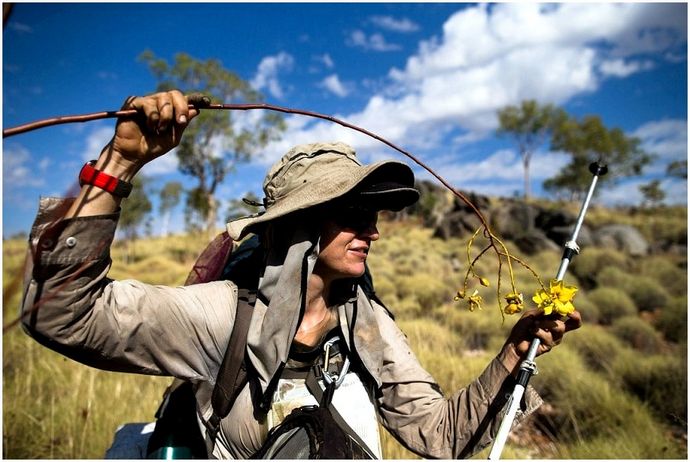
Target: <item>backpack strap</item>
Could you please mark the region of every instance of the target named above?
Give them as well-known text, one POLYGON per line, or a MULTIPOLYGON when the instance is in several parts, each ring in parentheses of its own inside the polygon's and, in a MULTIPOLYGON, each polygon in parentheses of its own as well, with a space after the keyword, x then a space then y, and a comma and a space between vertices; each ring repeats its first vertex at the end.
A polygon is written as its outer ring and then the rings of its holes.
POLYGON ((206 425, 210 435, 212 444, 214 442, 220 427, 220 422, 230 411, 239 394, 247 383, 247 369, 245 361, 245 354, 248 332, 256 299, 256 290, 238 289, 238 300, 235 320, 227 348, 214 387, 211 400, 213 413, 206 425))
POLYGON ((368 446, 354 430, 350 426, 336 409, 332 402, 332 399, 335 388, 335 382, 328 384, 325 394, 320 385, 317 376, 317 367, 312 367, 306 377, 305 384, 309 391, 316 399, 320 403, 320 407, 327 409, 338 426, 354 440, 368 455, 372 459, 376 459, 376 457, 368 446))

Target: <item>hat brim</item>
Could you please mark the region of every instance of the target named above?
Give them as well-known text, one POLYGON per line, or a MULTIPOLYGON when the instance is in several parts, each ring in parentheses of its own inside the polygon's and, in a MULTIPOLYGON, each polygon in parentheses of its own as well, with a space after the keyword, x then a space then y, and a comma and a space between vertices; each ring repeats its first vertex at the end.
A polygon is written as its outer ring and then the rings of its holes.
POLYGON ((397 161, 380 161, 373 164, 329 172, 317 179, 304 183, 303 187, 298 188, 269 207, 263 212, 231 221, 227 225, 227 231, 234 240, 240 240, 259 225, 301 210, 309 209, 352 193, 371 200, 367 205, 376 209, 398 211, 416 202, 420 194, 414 187, 414 174, 408 165, 397 161), (386 183, 396 185, 387 187, 386 183))

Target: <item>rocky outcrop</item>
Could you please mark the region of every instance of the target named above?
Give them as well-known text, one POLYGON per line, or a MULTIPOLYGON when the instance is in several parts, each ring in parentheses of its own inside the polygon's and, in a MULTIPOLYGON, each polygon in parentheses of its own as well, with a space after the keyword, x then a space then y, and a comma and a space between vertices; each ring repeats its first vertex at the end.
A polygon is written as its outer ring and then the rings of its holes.
MULTIPOLYGON (((532 254, 547 249, 561 249, 570 238, 578 217, 561 209, 548 208, 534 203, 526 203, 519 199, 509 198, 494 199, 474 193, 464 193, 471 202, 475 204, 496 234, 502 239, 511 240, 523 253, 532 254)), ((482 223, 470 207, 445 189, 425 180, 417 185, 423 196, 413 209, 412 213, 421 216, 425 225, 434 228, 434 236, 446 239, 453 237, 465 238, 475 232, 482 223)), ((628 225, 606 225, 594 231, 583 223, 576 242, 581 246, 599 245, 619 250, 634 256, 649 254, 649 245, 637 229, 628 225)))

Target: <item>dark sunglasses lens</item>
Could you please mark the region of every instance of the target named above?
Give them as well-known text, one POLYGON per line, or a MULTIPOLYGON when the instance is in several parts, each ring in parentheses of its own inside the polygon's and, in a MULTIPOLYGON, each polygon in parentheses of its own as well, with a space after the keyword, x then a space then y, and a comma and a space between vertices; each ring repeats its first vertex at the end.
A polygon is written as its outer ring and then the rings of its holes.
POLYGON ((334 215, 334 220, 339 226, 357 231, 362 231, 376 224, 378 215, 376 211, 374 211, 358 208, 347 208, 334 215))

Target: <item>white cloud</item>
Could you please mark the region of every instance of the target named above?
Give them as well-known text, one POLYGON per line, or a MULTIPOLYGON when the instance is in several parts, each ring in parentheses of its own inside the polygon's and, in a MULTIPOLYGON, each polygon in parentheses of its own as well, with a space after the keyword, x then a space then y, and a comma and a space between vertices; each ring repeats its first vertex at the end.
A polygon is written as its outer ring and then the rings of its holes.
MULTIPOLYGON (((609 205, 639 204, 644 202, 644 196, 640 190, 640 186, 649 183, 649 180, 634 178, 606 188, 606 191, 601 193, 597 200, 609 205)), ((664 192, 665 196, 663 203, 670 205, 687 204, 687 182, 674 179, 662 179, 660 185, 660 189, 664 192)))
POLYGON ((643 125, 633 132, 632 135, 640 139, 642 148, 646 151, 657 156, 652 165, 645 170, 646 173, 656 175, 665 175, 666 168, 670 162, 677 160, 682 160, 687 159, 688 153, 687 128, 687 121, 674 119, 649 122, 643 125))
POLYGON ((360 30, 355 30, 350 35, 346 43, 350 46, 358 47, 367 50, 382 52, 401 50, 400 45, 396 44, 388 43, 383 35, 379 33, 375 33, 368 36, 366 33, 360 30))
POLYGON ((342 98, 348 96, 349 92, 345 85, 341 82, 337 74, 332 74, 321 81, 321 86, 325 88, 337 96, 342 98))
POLYGON ((326 68, 331 69, 334 67, 334 63, 331 57, 328 53, 325 53, 325 54, 317 56, 314 59, 318 62, 325 66, 326 68))
POLYGON ((95 129, 86 137, 86 147, 81 156, 83 161, 87 161, 98 158, 104 146, 110 142, 114 135, 114 131, 112 127, 102 126, 95 129))
MULTIPOLYGON (((510 195, 516 190, 521 191, 524 183, 523 179, 524 173, 521 157, 512 149, 501 149, 486 157, 473 161, 467 161, 459 154, 450 154, 435 162, 432 167, 436 172, 441 172, 445 179, 463 189, 468 189, 493 195, 498 195, 497 185, 504 195, 510 195)), ((529 170, 530 182, 534 184, 542 182, 568 163, 569 157, 563 153, 538 151, 533 154, 529 170)))
POLYGON ((289 53, 281 52, 276 55, 264 57, 259 64, 256 74, 250 83, 256 90, 260 90, 267 89, 272 96, 281 100, 284 96, 284 90, 278 78, 278 74, 283 71, 290 71, 294 63, 294 59, 289 53))
MULTIPOLYGON (((529 98, 546 103, 564 104, 578 96, 596 91, 604 79, 642 71, 656 61, 677 53, 676 47, 685 41, 684 10, 685 5, 564 3, 545 6, 531 3, 500 3, 467 7, 450 17, 443 26, 443 33, 420 43, 417 52, 408 58, 404 68, 390 70, 390 83, 372 96, 360 111, 338 116, 411 150, 423 149, 429 157, 478 141, 490 134, 497 126, 496 110, 529 98)), ((282 140, 266 148, 265 161, 275 160, 293 145, 305 142, 340 139, 353 144, 360 151, 380 152, 381 143, 329 123, 298 120, 290 117, 290 128, 282 140)), ((506 171, 507 164, 514 174, 522 169, 516 159, 509 160, 504 152, 463 167, 465 171, 487 172, 506 171)), ((535 160, 532 164, 532 178, 540 178, 539 168, 547 168, 544 177, 552 176, 556 165, 552 163, 541 164, 535 160)), ((357 30, 349 39, 363 48, 372 44, 369 36, 357 30)), ((674 153, 687 144, 687 129, 682 129, 683 139, 672 141, 674 153)), ((673 128, 667 127, 667 134, 678 133, 678 120, 673 128)))
POLYGON ((384 29, 391 31, 405 33, 414 32, 419 30, 419 25, 407 18, 397 19, 390 16, 372 16, 370 19, 373 24, 384 29))
POLYGON ((142 173, 153 176, 158 175, 165 175, 177 171, 178 167, 178 159, 175 152, 176 148, 161 157, 159 157, 147 164, 142 169, 142 173))
POLYGON ((12 21, 9 23, 9 27, 14 31, 20 33, 24 33, 28 34, 33 33, 33 28, 30 26, 23 23, 21 23, 12 21))
POLYGON ((3 188, 40 187, 45 186, 45 169, 47 166, 44 159, 39 162, 39 172, 35 171, 34 162, 32 156, 28 149, 21 145, 12 143, 4 147, 2 156, 3 160, 3 188))
POLYGON ((612 60, 605 60, 600 65, 600 71, 606 76, 620 77, 623 78, 643 70, 651 70, 654 66, 653 62, 649 61, 626 61, 622 59, 614 59, 612 60))

